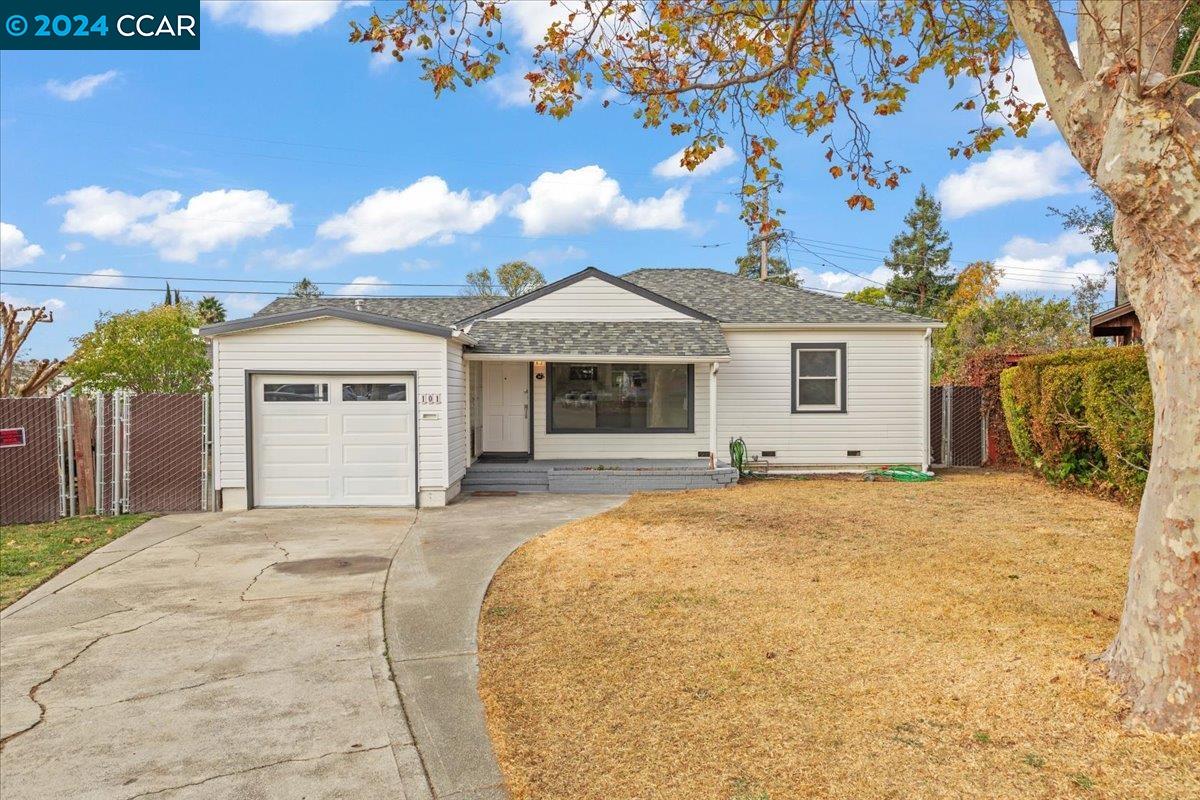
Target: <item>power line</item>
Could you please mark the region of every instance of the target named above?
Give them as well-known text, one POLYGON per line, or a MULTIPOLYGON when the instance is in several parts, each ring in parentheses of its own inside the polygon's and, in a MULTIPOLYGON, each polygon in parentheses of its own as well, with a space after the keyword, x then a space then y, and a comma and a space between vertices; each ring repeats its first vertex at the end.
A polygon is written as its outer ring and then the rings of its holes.
MULTIPOLYGON (((6 282, 5 286, 12 286, 90 290, 120 291, 133 292, 153 292, 161 295, 165 290, 161 287, 96 286, 31 282, 6 282)), ((182 294, 218 295, 216 294, 269 295, 274 293, 265 290, 261 291, 219 288, 193 289, 182 288, 177 290, 182 294)), ((338 297, 369 297, 372 295, 343 295, 339 294, 338 297)), ((378 284, 369 284, 373 287, 378 284)))
MULTIPOLYGON (((159 280, 174 282, 186 281, 191 282, 207 281, 221 283, 273 284, 292 286, 296 280, 227 278, 217 277, 195 277, 156 275, 142 275, 121 273, 110 275, 97 274, 97 271, 86 272, 22 269, 4 269, 5 273, 20 273, 38 275, 48 275, 82 277, 100 280, 107 279, 126 279, 159 280)), ((466 288, 470 284, 460 283, 424 283, 382 282, 370 284, 376 286, 443 288, 466 288)), ((315 281, 321 285, 335 286, 354 285, 362 285, 353 281, 315 281)), ((102 288, 76 284, 71 288, 102 288)))

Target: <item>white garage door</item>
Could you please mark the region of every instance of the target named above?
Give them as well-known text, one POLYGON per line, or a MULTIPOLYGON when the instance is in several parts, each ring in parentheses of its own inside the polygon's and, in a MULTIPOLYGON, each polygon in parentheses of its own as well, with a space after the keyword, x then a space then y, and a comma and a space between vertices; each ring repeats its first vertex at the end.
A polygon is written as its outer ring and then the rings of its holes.
POLYGON ((252 391, 253 473, 253 503, 258 506, 318 506, 359 505, 402 506, 415 505, 415 464, 414 389, 412 376, 388 375, 262 375, 253 377, 252 391))

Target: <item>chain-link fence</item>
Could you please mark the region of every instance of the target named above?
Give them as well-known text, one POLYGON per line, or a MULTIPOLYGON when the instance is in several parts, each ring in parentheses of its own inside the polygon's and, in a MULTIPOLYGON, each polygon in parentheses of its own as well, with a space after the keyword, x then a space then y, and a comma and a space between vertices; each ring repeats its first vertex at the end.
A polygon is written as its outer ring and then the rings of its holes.
POLYGON ((0 452, 0 524, 47 521, 77 514, 113 514, 148 511, 173 512, 209 510, 214 508, 210 423, 211 397, 203 395, 150 394, 136 395, 120 392, 107 396, 0 399, 0 429, 7 431, 0 452))
POLYGON ((4 432, 0 454, 0 524, 9 524, 50 520, 59 517, 61 495, 59 469, 60 457, 58 404, 56 397, 0 398, 0 427, 4 432))
POLYGON ((931 463, 942 466, 981 466, 988 461, 988 446, 986 433, 988 422, 983 406, 983 389, 978 386, 931 386, 930 418, 931 444, 931 463))

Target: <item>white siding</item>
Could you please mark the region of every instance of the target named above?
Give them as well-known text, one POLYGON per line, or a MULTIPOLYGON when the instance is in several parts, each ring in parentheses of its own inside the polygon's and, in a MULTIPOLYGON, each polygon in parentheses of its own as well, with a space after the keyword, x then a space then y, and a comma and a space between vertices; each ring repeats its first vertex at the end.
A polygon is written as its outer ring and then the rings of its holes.
POLYGON ((586 434, 548 434, 546 423, 546 379, 534 381, 534 459, 584 458, 696 458, 698 452, 708 450, 708 363, 695 365, 695 424, 693 433, 618 434, 610 433, 586 434))
POLYGON ((743 437, 751 454, 774 449, 778 455, 767 460, 779 465, 824 466, 899 463, 921 465, 924 447, 924 393, 928 378, 925 367, 923 330, 821 330, 724 331, 733 359, 718 372, 718 448, 724 448, 731 437, 743 437), (847 413, 791 414, 791 344, 795 342, 846 342, 847 382, 847 413), (847 457, 846 450, 862 450, 862 457, 847 457))
POLYGON ((456 342, 448 342, 447 347, 447 383, 445 420, 447 428, 448 456, 448 486, 461 479, 468 464, 467 413, 465 374, 462 345, 456 342))
MULTIPOLYGON (((446 339, 363 323, 330 318, 325 318, 219 336, 214 353, 215 394, 217 399, 219 488, 246 487, 245 373, 264 370, 301 372, 394 371, 417 371, 416 396, 434 394, 449 399, 446 376, 449 365, 446 339)), ((447 427, 448 405, 418 407, 419 484, 421 489, 447 489, 447 427)))
POLYGON ((491 317, 498 320, 534 320, 543 321, 566 320, 614 321, 691 320, 689 316, 645 297, 594 277, 590 277, 491 317))

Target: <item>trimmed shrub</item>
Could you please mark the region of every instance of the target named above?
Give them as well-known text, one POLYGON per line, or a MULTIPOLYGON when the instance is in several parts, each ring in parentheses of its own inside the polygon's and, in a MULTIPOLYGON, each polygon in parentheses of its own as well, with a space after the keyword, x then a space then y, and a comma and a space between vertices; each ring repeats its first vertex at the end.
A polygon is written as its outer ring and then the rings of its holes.
POLYGON ((1106 348, 1092 347, 1024 358, 1018 366, 1007 369, 1001 375, 1001 402, 1015 451, 1021 462, 1057 482, 1066 481, 1110 490, 1115 488, 1131 500, 1140 495, 1149 461, 1153 421, 1153 408, 1143 350, 1139 347, 1106 348))
POLYGON ((1097 363, 1086 377, 1083 388, 1083 404, 1086 423, 1105 460, 1108 476, 1126 498, 1132 500, 1140 499, 1150 463, 1154 416, 1153 398, 1145 359, 1141 348, 1121 348, 1122 352, 1107 360, 1097 363))

